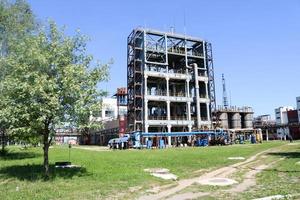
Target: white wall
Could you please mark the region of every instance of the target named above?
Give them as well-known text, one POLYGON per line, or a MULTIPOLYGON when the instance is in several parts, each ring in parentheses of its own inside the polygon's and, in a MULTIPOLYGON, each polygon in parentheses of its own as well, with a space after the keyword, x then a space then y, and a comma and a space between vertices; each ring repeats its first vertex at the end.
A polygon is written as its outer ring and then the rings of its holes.
POLYGON ((101 121, 105 121, 110 120, 117 119, 118 115, 117 100, 116 98, 103 98, 102 101, 102 108, 99 115, 101 116, 91 116, 90 120, 101 121))

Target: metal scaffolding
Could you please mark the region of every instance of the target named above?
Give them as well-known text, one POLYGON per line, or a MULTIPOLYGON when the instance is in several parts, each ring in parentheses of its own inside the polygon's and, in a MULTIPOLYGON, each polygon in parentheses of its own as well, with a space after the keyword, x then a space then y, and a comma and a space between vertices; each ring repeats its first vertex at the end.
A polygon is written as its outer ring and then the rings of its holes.
POLYGON ((140 28, 137 28, 132 31, 127 40, 127 65, 128 115, 128 131, 158 132, 190 132, 194 130, 207 129, 211 128, 211 121, 212 113, 216 108, 214 74, 212 51, 211 44, 201 39, 183 35, 140 28))

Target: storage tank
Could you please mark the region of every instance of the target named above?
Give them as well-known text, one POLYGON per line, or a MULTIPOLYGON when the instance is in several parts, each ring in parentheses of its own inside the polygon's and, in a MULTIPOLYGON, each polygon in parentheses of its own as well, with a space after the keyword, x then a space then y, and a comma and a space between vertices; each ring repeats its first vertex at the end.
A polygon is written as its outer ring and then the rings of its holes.
POLYGON ((228 129, 229 128, 228 125, 228 114, 226 113, 221 113, 219 117, 220 125, 221 125, 223 129, 228 129))
POLYGON ((231 128, 234 129, 240 129, 241 127, 241 117, 240 113, 233 113, 231 119, 231 128))
POLYGON ((244 119, 242 123, 243 123, 243 127, 248 128, 253 128, 253 114, 249 113, 247 113, 244 115, 244 119))

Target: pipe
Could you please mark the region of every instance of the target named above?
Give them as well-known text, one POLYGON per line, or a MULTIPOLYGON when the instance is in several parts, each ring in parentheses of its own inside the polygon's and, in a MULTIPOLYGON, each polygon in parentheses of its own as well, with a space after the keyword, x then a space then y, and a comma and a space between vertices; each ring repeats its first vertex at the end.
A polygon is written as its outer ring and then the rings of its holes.
POLYGON ((200 129, 201 125, 200 120, 201 122, 200 107, 199 90, 198 73, 198 65, 195 63, 191 64, 194 66, 195 86, 195 92, 196 104, 197 124, 197 128, 200 129))

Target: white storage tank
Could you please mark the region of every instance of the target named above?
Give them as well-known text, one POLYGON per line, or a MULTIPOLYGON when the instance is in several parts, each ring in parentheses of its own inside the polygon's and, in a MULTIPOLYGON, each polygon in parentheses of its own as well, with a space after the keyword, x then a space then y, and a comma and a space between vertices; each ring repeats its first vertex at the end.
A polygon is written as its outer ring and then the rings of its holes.
POLYGON ((229 128, 228 125, 228 114, 226 113, 221 113, 219 117, 220 125, 221 125, 223 129, 228 129, 229 128))
POLYGON ((244 121, 241 123, 243 123, 243 127, 246 128, 253 128, 253 114, 249 113, 246 113, 244 116, 244 121))
POLYGON ((233 113, 231 119, 231 128, 234 129, 240 129, 242 128, 241 123, 241 117, 240 113, 233 113))

